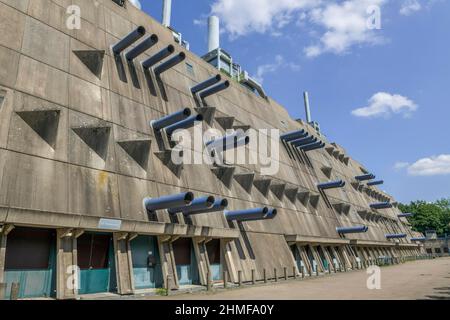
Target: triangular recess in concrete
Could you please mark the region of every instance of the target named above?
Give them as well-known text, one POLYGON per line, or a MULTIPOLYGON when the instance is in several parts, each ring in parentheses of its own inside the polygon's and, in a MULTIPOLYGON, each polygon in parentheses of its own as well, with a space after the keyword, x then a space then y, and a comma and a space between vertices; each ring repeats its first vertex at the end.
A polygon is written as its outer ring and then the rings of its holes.
POLYGON ((320 198, 320 195, 318 194, 312 194, 314 195, 310 195, 309 200, 310 204, 315 208, 317 208, 320 198))
POLYGON ((331 205, 335 208, 334 209, 339 213, 342 213, 343 208, 343 204, 341 203, 335 203, 331 205))
POLYGON ((227 130, 232 129, 235 119, 234 117, 230 117, 225 116, 221 117, 215 117, 215 119, 221 127, 225 130, 227 130))
POLYGON ((343 213, 347 215, 349 214, 351 209, 351 205, 347 204, 343 204, 342 209, 343 213))
POLYGON ((235 173, 234 175, 234 179, 249 193, 250 193, 252 188, 254 179, 255 177, 255 173, 251 172, 246 172, 244 173, 235 173))
POLYGON ((331 178, 332 168, 332 167, 327 166, 323 166, 321 169, 324 174, 329 178, 331 178))
POLYGON ((254 179, 253 183, 258 190, 259 190, 266 198, 270 189, 270 184, 271 186, 272 179, 267 177, 260 177, 254 179))
POLYGON ((35 111, 22 111, 17 113, 38 135, 54 149, 55 149, 58 128, 59 122, 60 110, 37 110, 35 111))
POLYGON ((74 50, 73 52, 83 63, 97 78, 101 79, 102 72, 103 68, 103 64, 105 52, 104 50, 74 50))
POLYGON ((332 154, 337 160, 340 154, 340 151, 338 150, 334 151, 332 154))
POLYGON ((110 135, 111 127, 80 127, 71 129, 98 155, 104 160, 106 160, 109 143, 109 139, 110 135))
POLYGON ((228 188, 230 188, 236 167, 228 166, 217 166, 210 169, 215 174, 218 179, 222 181, 224 185, 228 188))
POLYGON ((310 192, 306 191, 302 191, 297 194, 297 198, 301 201, 304 206, 306 206, 308 204, 310 196, 310 192))
POLYGON ((334 147, 326 147, 325 150, 331 155, 333 155, 334 149, 334 147))
POLYGON ((251 127, 250 125, 233 125, 233 129, 237 131, 238 130, 242 130, 243 132, 247 132, 251 127))
POLYGON ((181 174, 183 168, 183 164, 177 164, 173 163, 172 158, 172 150, 166 150, 162 151, 158 151, 154 153, 168 169, 179 178, 181 174))
POLYGON ((203 116, 204 120, 208 125, 212 125, 212 121, 213 121, 216 110, 216 108, 214 107, 207 106, 205 107, 195 108, 195 111, 203 116))
POLYGON ((287 197, 291 202, 295 202, 298 191, 299 188, 294 186, 287 186, 285 190, 285 194, 287 197))
POLYGON ((277 197, 278 198, 281 200, 283 199, 284 194, 286 187, 286 183, 276 183, 276 182, 271 184, 270 189, 277 197))
POLYGON ((147 139, 143 139, 141 140, 131 140, 119 141, 117 142, 121 147, 124 151, 126 151, 128 155, 132 158, 145 170, 147 170, 149 156, 151 144, 151 140, 147 139))

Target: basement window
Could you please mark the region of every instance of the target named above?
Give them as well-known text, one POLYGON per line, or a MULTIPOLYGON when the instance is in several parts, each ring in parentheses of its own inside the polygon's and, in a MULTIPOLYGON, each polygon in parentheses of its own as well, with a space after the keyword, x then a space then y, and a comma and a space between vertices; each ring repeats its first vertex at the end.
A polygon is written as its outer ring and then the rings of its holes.
POLYGON ((125 0, 112 0, 113 2, 122 7, 125 7, 125 0))

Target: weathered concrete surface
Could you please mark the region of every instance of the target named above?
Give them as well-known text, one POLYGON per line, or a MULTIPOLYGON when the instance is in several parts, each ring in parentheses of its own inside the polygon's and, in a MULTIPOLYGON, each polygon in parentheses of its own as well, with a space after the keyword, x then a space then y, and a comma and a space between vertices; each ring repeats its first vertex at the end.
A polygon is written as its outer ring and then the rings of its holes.
POLYGON ((381 290, 368 290, 366 284, 368 275, 363 271, 334 274, 330 276, 293 281, 283 282, 266 286, 257 286, 210 294, 193 294, 176 296, 165 298, 161 297, 148 299, 168 299, 172 300, 183 299, 194 300, 198 299, 215 300, 322 300, 332 299, 337 300, 384 300, 445 299, 450 300, 450 257, 431 260, 421 260, 404 264, 381 268, 381 290))

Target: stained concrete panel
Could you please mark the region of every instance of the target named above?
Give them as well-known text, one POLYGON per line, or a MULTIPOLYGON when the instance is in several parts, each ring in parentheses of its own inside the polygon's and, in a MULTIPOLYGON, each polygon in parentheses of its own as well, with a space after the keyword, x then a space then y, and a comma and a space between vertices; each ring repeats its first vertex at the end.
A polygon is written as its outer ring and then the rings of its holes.
POLYGON ((102 117, 103 113, 102 95, 101 88, 91 83, 73 76, 70 76, 69 83, 69 108, 100 118, 102 117))
POLYGON ((126 219, 135 220, 148 221, 147 215, 143 207, 143 199, 147 197, 155 197, 156 193, 156 184, 140 179, 136 178, 132 178, 124 176, 118 176, 118 183, 119 187, 120 197, 121 218, 126 219))
MULTIPOLYGON (((2 149, 0 149, 0 186, 2 186, 2 184, 4 169, 6 163, 7 157, 7 151, 2 149)), ((6 204, 7 190, 8 189, 0 188, 0 205, 4 205, 6 204)), ((1 213, 0 215, 1 217, 1 213)))
POLYGON ((29 4, 29 0, 1 0, 0 2, 2 2, 12 7, 25 13, 27 12, 28 4, 29 4))
POLYGON ((19 54, 12 50, 2 46, 0 46, 0 84, 9 87, 13 87, 16 81, 17 77, 18 68, 19 62, 19 54))
POLYGON ((2 35, 0 38, 0 45, 2 45, 17 51, 20 51, 24 31, 25 23, 25 15, 19 11, 16 10, 0 2, 0 34, 2 35))
POLYGON ((146 109, 142 104, 138 103, 126 98, 113 93, 110 93, 110 100, 112 111, 113 121, 118 124, 130 129, 144 133, 149 134, 151 133, 151 129, 149 123, 150 119, 147 119, 146 113, 146 109))
POLYGON ((59 212, 67 212, 68 176, 68 169, 66 164, 13 152, 9 152, 5 166, 1 189, 7 190, 6 199, 4 198, 5 194, 3 194, 0 203, 6 203, 12 207, 27 208, 37 210, 59 212))
POLYGON ((66 71, 69 69, 69 51, 70 43, 69 36, 32 18, 27 17, 26 21, 22 49, 23 53, 37 60, 51 65, 56 68, 66 71))
POLYGON ((97 170, 74 166, 70 166, 69 171, 69 212, 78 214, 101 217, 120 218, 119 193, 117 180, 117 176, 109 172, 97 170))
POLYGON ((39 97, 44 98, 60 105, 68 105, 68 75, 60 70, 56 69, 25 56, 21 56, 19 64, 19 72, 16 85, 17 89, 39 97))
POLYGON ((0 101, 1 99, 0 107, 0 119, 2 119, 0 122, 0 147, 5 148, 7 144, 9 127, 10 127, 10 120, 13 108, 14 102, 14 91, 5 87, 0 86, 0 101))

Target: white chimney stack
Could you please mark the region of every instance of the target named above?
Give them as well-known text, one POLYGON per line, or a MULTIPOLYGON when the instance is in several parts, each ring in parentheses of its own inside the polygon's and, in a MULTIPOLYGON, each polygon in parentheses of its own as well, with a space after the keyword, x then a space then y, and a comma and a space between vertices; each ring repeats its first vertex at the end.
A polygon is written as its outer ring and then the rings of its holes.
POLYGON ((309 96, 308 92, 305 91, 303 95, 304 95, 304 104, 305 108, 306 118, 307 123, 311 123, 312 122, 310 108, 309 100, 309 96))
POLYGON ((170 27, 171 23, 171 14, 172 0, 164 0, 163 7, 163 13, 162 24, 166 27, 170 27))
POLYGON ((219 18, 216 16, 210 16, 208 19, 208 52, 210 52, 216 49, 220 48, 220 25, 219 18))

